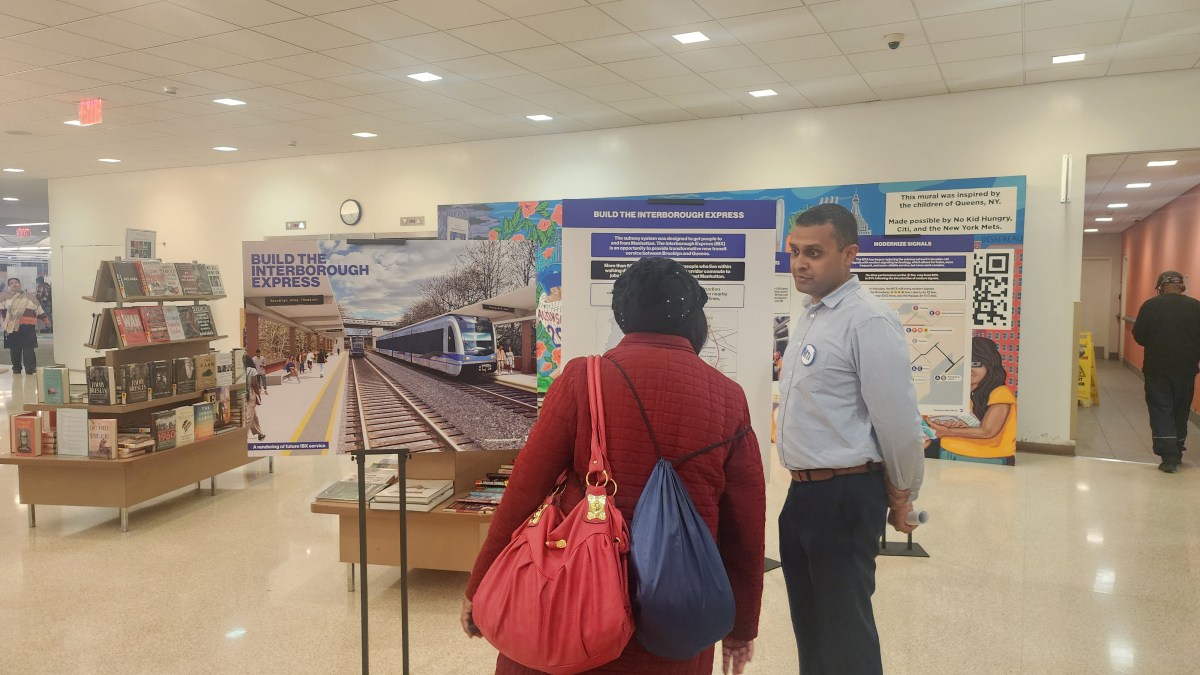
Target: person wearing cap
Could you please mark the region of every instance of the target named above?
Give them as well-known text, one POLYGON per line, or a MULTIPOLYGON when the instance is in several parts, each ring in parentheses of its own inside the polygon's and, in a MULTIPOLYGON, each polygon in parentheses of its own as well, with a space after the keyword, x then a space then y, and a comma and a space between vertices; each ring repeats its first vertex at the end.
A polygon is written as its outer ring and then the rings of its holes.
POLYGON ((780 553, 802 673, 882 674, 880 645, 871 602, 875 584, 875 560, 886 520, 903 533, 916 528, 906 522, 923 480, 923 440, 907 348, 897 314, 866 290, 850 270, 858 250, 857 222, 851 212, 835 204, 822 204, 799 214, 786 240, 795 287, 808 296, 784 356, 777 418, 778 448, 781 462, 794 478, 779 517, 780 553))
MULTIPOLYGON (((626 522, 634 522, 635 507, 658 457, 632 392, 613 361, 621 364, 646 407, 649 421, 665 458, 676 458, 737 435, 750 428, 750 414, 742 387, 697 357, 707 337, 706 292, 681 264, 665 258, 642 258, 622 274, 614 285, 612 312, 625 337, 600 362, 608 457, 618 489, 613 497, 626 522)), ((763 467, 756 436, 752 431, 676 466, 680 478, 718 545, 734 595, 736 606, 734 628, 722 643, 725 672, 741 673, 752 656, 761 603, 765 530, 765 488, 763 467)), ((590 454, 590 419, 585 358, 568 362, 547 393, 541 412, 520 454, 469 579, 461 617, 462 627, 469 636, 478 637, 471 600, 481 581, 518 526, 541 504, 565 468, 572 474, 561 497, 561 510, 568 513, 583 497, 583 482, 590 454)), ((713 672, 713 647, 690 660, 669 660, 649 653, 633 638, 618 659, 592 672, 615 673, 693 674, 713 672)), ((495 673, 531 675, 535 672, 499 655, 495 673)))
POLYGON ((1148 407, 1153 452, 1161 458, 1159 470, 1174 474, 1180 465, 1187 435, 1190 406, 1194 396, 1195 381, 1200 361, 1200 301, 1185 295, 1184 275, 1176 271, 1165 271, 1159 275, 1156 284, 1158 295, 1146 301, 1139 310, 1132 332, 1136 342, 1144 347, 1143 367, 1145 399, 1148 407))

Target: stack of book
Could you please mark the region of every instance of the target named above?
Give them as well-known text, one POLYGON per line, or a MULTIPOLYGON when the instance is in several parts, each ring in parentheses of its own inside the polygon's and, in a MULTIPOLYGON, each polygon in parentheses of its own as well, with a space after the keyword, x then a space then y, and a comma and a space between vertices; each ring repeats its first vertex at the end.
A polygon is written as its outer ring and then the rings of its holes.
POLYGON ((235 427, 240 427, 244 425, 245 421, 245 413, 246 393, 239 391, 232 393, 229 405, 229 424, 235 427))
MULTIPOLYGON (((411 511, 429 512, 453 493, 453 479, 408 479, 403 497, 406 510, 411 511)), ((380 510, 400 510, 402 497, 400 491, 400 484, 396 483, 377 493, 370 503, 370 508, 380 510)))
MULTIPOLYGON (((115 308, 104 311, 110 311, 122 346, 130 346, 166 343, 188 339, 217 337, 217 333, 211 309, 207 304, 177 306, 167 305, 157 305, 115 308)), ((93 322, 92 333, 89 337, 89 345, 100 339, 101 320, 97 317, 93 322)))
MULTIPOLYGON (((206 354, 142 363, 129 363, 118 366, 90 365, 86 367, 87 385, 87 402, 91 405, 123 405, 218 388, 218 360, 227 363, 232 355, 228 352, 211 352, 206 354)), ((63 378, 59 391, 66 391, 65 369, 61 369, 63 378)), ((224 380, 231 381, 232 370, 226 370, 224 380)), ((55 377, 58 373, 50 372, 48 377, 55 377)), ((47 401, 53 403, 64 403, 60 400, 47 401)), ((52 387, 45 387, 48 393, 52 387)), ((43 369, 51 372, 56 369, 43 369)))
POLYGON ((133 433, 118 433, 117 442, 117 458, 127 458, 141 455, 154 451, 155 443, 153 436, 148 433, 137 432, 133 433))
POLYGON ((42 454, 57 454, 57 431, 55 427, 51 426, 44 426, 42 430, 42 454))
POLYGON ((118 290, 122 298, 156 296, 195 296, 224 295, 224 288, 218 266, 195 263, 168 263, 153 259, 135 259, 114 262, 114 269, 118 290))
MULTIPOLYGON (((396 468, 375 464, 366 471, 364 480, 366 499, 370 500, 381 491, 398 480, 398 472, 396 468)), ((315 499, 335 501, 358 501, 358 489, 357 472, 338 482, 332 484, 319 494, 315 499)))
POLYGON ((464 513, 487 514, 493 513, 501 501, 504 491, 512 472, 513 464, 504 464, 495 472, 489 472, 481 479, 475 481, 475 489, 446 506, 442 511, 456 513, 464 513))

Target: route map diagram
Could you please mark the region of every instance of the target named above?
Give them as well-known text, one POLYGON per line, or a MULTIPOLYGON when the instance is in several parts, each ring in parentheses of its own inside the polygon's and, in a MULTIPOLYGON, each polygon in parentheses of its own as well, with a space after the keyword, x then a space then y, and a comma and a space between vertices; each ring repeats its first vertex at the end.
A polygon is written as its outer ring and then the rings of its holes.
MULTIPOLYGON (((738 315, 736 310, 711 309, 705 311, 709 326, 708 338, 699 355, 701 359, 727 376, 736 379, 737 369, 738 315)), ((606 316, 602 314, 598 315, 597 332, 602 338, 602 352, 617 346, 624 334, 611 314, 606 316)))
POLYGON ((966 303, 962 301, 945 300, 899 303, 888 303, 897 314, 903 328, 910 355, 910 365, 921 414, 958 413, 966 411, 965 404, 969 399, 971 333, 966 321, 966 303))

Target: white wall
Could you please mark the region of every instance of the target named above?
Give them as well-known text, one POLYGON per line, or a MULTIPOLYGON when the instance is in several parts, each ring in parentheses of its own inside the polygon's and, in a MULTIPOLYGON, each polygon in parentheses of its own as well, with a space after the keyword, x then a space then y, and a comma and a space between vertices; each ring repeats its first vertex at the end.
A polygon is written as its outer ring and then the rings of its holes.
MULTIPOLYGON (((1200 110, 1200 71, 1185 71, 1078 81, 771 114, 439 146, 54 180, 50 182, 50 205, 56 246, 86 244, 121 244, 125 226, 158 230, 165 259, 219 262, 229 288, 240 287, 239 241, 282 234, 284 220, 307 219, 310 232, 353 233, 337 221, 338 204, 347 197, 359 198, 366 214, 359 230, 395 231, 401 215, 423 215, 434 223, 437 204, 542 198, 607 196, 1025 174, 1028 178, 1022 327, 1020 440, 1067 444, 1073 392, 1072 303, 1078 299, 1085 159, 1088 154, 1195 146, 1194 111, 1200 110), (1073 203, 1058 203, 1062 154, 1074 155, 1073 203)), ((94 274, 85 250, 70 251, 55 271, 59 335, 57 359, 75 365, 81 362, 91 307, 76 298, 89 292, 94 274)), ((229 333, 237 323, 237 303, 218 303, 217 324, 229 333)))
POLYGON ((1116 352, 1118 348, 1119 332, 1120 325, 1115 319, 1120 307, 1119 300, 1121 288, 1122 237, 1120 233, 1112 234, 1090 234, 1084 236, 1082 244, 1082 258, 1108 258, 1110 262, 1110 286, 1111 290, 1107 313, 1112 320, 1107 323, 1109 327, 1104 342, 1107 348, 1107 352, 1116 352))

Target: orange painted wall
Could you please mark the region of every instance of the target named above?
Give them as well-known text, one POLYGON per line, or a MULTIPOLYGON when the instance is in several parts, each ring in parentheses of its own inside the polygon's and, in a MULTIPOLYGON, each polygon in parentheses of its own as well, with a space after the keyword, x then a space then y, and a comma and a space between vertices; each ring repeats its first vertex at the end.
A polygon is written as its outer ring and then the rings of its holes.
MULTIPOLYGON (((1196 298, 1200 292, 1200 187, 1198 185, 1124 232, 1122 242, 1123 255, 1129 258, 1128 298, 1124 310, 1129 316, 1136 316, 1139 306, 1156 293, 1154 286, 1159 272, 1170 269, 1183 273, 1187 282, 1187 294, 1196 298)), ((1126 323, 1123 359, 1139 369, 1143 361, 1143 349, 1132 338, 1132 323, 1126 323)), ((1192 409, 1200 412, 1200 391, 1192 402, 1192 409)))

